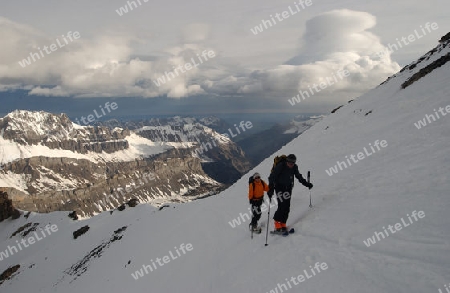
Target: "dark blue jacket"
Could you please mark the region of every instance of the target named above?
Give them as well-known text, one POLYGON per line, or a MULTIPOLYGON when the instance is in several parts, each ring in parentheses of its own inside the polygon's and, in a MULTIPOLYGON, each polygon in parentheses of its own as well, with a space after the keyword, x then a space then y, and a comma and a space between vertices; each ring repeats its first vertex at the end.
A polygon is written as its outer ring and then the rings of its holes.
POLYGON ((275 166, 273 171, 269 177, 269 188, 274 189, 281 190, 279 189, 287 190, 292 189, 294 185, 294 176, 306 187, 308 183, 299 172, 297 164, 296 164, 291 168, 288 167, 286 162, 284 161, 275 166))

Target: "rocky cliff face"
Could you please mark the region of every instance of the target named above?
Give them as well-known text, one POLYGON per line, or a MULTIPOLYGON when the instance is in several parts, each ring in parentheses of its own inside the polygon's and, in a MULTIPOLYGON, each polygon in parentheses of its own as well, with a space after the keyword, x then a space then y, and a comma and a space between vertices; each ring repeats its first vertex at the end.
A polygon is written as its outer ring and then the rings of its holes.
POLYGON ((99 153, 103 152, 112 153, 119 150, 127 149, 129 146, 125 138, 130 135, 130 131, 117 128, 112 130, 107 127, 82 127, 72 123, 68 117, 64 114, 56 115, 44 112, 39 112, 21 111, 17 110, 0 119, 0 129, 2 130, 3 138, 24 145, 36 145, 40 144, 48 147, 51 149, 59 149, 68 150, 80 153, 96 152, 99 153))
POLYGON ((11 188, 7 188, 16 207, 28 211, 49 212, 57 210, 76 210, 78 215, 91 216, 102 211, 109 210, 117 207, 129 200, 135 198, 142 202, 147 202, 158 205, 167 202, 186 202, 201 197, 212 195, 221 190, 221 185, 211 179, 203 172, 199 159, 186 156, 186 151, 174 149, 151 158, 126 162, 110 162, 99 164, 84 160, 65 158, 34 157, 8 164, 4 171, 22 175, 28 186, 27 190, 21 191, 11 188), (71 185, 67 185, 67 181, 71 181, 71 185))
POLYGON ((0 188, 0 222, 10 217, 14 219, 19 217, 20 216, 20 212, 16 209, 13 206, 11 198, 10 200, 7 193, 4 189, 0 188))
POLYGON ((203 171, 200 158, 193 156, 194 143, 182 142, 153 141, 137 135, 133 131, 103 126, 82 127, 71 122, 64 114, 58 115, 42 112, 15 111, 0 120, 0 185, 6 188, 16 208, 32 211, 47 212, 58 210, 76 210, 81 216, 90 216, 105 210, 115 208, 132 198, 157 205, 167 202, 184 202, 216 193, 225 187, 212 179, 203 171))
POLYGON ((178 116, 169 118, 157 118, 136 122, 130 121, 124 122, 120 122, 116 120, 111 120, 100 124, 111 128, 116 127, 128 128, 143 137, 156 142, 176 142, 178 143, 189 142, 193 143, 194 148, 191 155, 201 158, 202 167, 208 176, 221 183, 226 184, 231 184, 237 180, 251 168, 251 164, 247 158, 243 150, 235 143, 229 139, 204 124, 212 124, 225 127, 225 124, 217 118, 209 117, 198 120, 194 118, 184 118, 178 116))

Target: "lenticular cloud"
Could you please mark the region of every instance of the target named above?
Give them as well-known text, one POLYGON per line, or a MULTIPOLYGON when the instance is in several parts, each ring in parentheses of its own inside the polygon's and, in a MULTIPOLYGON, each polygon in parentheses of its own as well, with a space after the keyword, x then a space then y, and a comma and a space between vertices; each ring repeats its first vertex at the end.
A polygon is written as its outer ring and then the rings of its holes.
POLYGON ((327 12, 313 18, 306 23, 306 31, 302 39, 303 46, 300 50, 298 55, 287 61, 286 65, 298 66, 301 81, 298 85, 299 90, 307 84, 320 83, 324 77, 329 76, 338 70, 343 69, 350 71, 350 77, 337 85, 336 89, 349 88, 353 84, 354 90, 364 90, 374 86, 400 69, 399 65, 391 60, 389 55, 381 57, 377 53, 386 49, 381 43, 379 37, 368 31, 376 25, 376 17, 368 13, 344 9, 327 12))
POLYGON ((287 96, 291 95, 295 96, 300 91, 309 89, 344 70, 349 72, 348 77, 337 82, 323 90, 320 94, 315 94, 311 102, 329 102, 346 101, 351 97, 359 95, 382 82, 387 77, 398 71, 400 67, 396 62, 392 61, 389 54, 380 56, 378 53, 385 50, 378 36, 368 31, 376 25, 376 17, 368 13, 343 9, 345 10, 335 10, 321 14, 307 21, 305 32, 301 40, 301 45, 297 55, 291 58, 283 64, 271 69, 256 71, 251 75, 253 80, 239 90, 244 93, 256 92, 261 90, 265 92, 272 91, 284 92, 287 96), (329 93, 338 93, 330 97, 329 93))
POLYGON ((306 22, 306 30, 302 40, 304 46, 300 49, 299 54, 286 63, 292 65, 299 65, 327 59, 334 54, 339 52, 344 53, 350 53, 360 55, 371 55, 378 52, 384 48, 377 36, 367 31, 376 25, 376 17, 366 12, 354 11, 345 9, 343 10, 335 10, 321 14, 313 18, 306 22))

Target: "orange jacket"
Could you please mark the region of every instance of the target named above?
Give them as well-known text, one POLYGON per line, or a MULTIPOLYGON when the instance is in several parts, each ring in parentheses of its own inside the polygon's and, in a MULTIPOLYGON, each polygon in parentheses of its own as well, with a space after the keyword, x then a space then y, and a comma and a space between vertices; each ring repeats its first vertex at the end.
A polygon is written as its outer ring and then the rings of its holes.
POLYGON ((268 191, 269 189, 269 187, 267 183, 266 183, 261 179, 258 183, 256 179, 254 182, 249 184, 249 192, 248 196, 250 200, 253 199, 262 199, 264 195, 264 191, 268 191), (254 184, 255 187, 253 191, 253 184, 254 184))

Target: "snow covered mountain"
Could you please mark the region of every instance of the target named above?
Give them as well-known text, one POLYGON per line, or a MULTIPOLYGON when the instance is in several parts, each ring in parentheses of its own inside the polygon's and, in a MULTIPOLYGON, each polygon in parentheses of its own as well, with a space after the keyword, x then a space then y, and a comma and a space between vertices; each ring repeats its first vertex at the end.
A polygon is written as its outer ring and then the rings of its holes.
MULTIPOLYGON (((433 50, 373 90, 344 106, 309 129, 277 153, 296 153, 301 173, 312 172, 312 209, 308 209, 310 193, 298 183, 294 189, 288 225, 296 227, 296 233, 287 237, 269 236, 266 247, 264 233, 251 238, 248 229, 247 175, 221 194, 185 204, 173 204, 160 210, 145 204, 119 211, 106 212, 83 221, 71 221, 63 211, 44 214, 33 213, 0 223, 0 288, 3 293, 30 292, 208 292, 271 292, 331 292, 335 293, 362 292, 368 293, 391 292, 402 293, 445 292, 450 282, 450 218, 448 214, 450 183, 450 163, 448 151, 450 147, 450 62, 450 38, 447 37, 433 50), (416 80, 406 87, 401 87, 412 78, 416 80)), ((249 172, 257 171, 267 178, 272 162, 271 157, 249 172)), ((272 220, 267 224, 267 203, 263 208, 262 224, 273 226, 272 220)), ((272 216, 275 208, 272 204, 269 211, 272 216)))
POLYGON ((189 117, 184 117, 177 116, 168 118, 153 118, 148 120, 138 121, 129 121, 121 122, 114 120, 103 122, 98 124, 109 126, 110 128, 119 127, 129 129, 141 136, 155 142, 168 142, 179 143, 186 142, 197 145, 191 154, 201 159, 202 168, 207 175, 219 182, 225 184, 229 184, 233 183, 249 170, 251 166, 242 149, 229 138, 229 134, 230 128, 221 120, 215 117, 208 117, 200 119, 189 117))
MULTIPOLYGON (((16 206, 25 210, 45 212, 57 210, 76 210, 85 215, 90 215, 119 206, 132 198, 158 205, 167 202, 184 202, 215 193, 224 187, 205 173, 201 165, 201 160, 195 151, 199 148, 199 141, 184 139, 171 139, 170 134, 188 133, 206 140, 219 135, 205 126, 194 130, 197 125, 186 122, 184 126, 185 131, 171 132, 170 126, 158 126, 153 132, 154 136, 142 134, 143 128, 132 131, 118 127, 112 128, 101 126, 80 126, 71 122, 65 114, 55 115, 50 113, 22 111, 17 110, 0 119, 0 162, 2 166, 0 173, 0 187, 6 187, 16 206)), ((233 144, 226 141, 221 149, 233 148, 233 144)), ((249 170, 244 167, 241 172, 249 170)))

